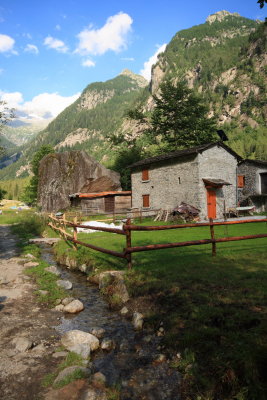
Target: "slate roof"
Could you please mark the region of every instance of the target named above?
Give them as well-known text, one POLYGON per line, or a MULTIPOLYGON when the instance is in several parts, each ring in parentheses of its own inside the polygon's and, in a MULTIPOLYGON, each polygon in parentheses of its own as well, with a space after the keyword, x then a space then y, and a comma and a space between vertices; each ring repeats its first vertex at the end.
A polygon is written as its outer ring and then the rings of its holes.
POLYGON ((219 146, 223 148, 239 160, 242 160, 242 158, 230 148, 223 143, 221 142, 212 142, 214 143, 210 143, 201 145, 186 149, 180 150, 173 152, 152 157, 142 160, 139 161, 129 166, 131 168, 133 168, 145 165, 152 164, 167 160, 175 159, 177 158, 190 156, 196 154, 201 153, 206 150, 215 146, 219 146))
POLYGON ((239 162, 239 165, 245 163, 253 164, 256 165, 260 166, 265 167, 267 168, 267 161, 261 160, 260 160, 244 159, 239 162))

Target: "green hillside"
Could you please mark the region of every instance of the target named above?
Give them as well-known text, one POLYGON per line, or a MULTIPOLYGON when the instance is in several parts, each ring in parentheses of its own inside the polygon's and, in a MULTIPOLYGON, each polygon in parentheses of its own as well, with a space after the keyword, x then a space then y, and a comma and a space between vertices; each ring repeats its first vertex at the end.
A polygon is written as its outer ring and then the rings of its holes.
POLYGON ((19 161, 1 171, 0 172, 0 179, 6 179, 13 178, 18 169, 28 163, 31 159, 35 151, 43 144, 49 144, 55 147, 57 151, 76 150, 87 150, 92 156, 101 161, 105 160, 106 153, 110 155, 111 144, 107 137, 113 134, 120 128, 125 114, 128 109, 132 107, 136 99, 148 84, 142 77, 125 70, 118 76, 106 82, 98 82, 88 85, 77 100, 60 114, 36 137, 26 145, 21 147, 23 155, 19 161))

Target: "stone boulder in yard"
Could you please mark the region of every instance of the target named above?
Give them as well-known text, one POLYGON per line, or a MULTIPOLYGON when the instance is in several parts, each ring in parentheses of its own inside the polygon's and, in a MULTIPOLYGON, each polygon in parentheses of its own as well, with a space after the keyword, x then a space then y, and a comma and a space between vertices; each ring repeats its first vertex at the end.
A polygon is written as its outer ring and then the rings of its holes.
POLYGON ((43 212, 55 212, 59 210, 68 208, 70 205, 69 195, 77 192, 86 193, 120 190, 120 176, 117 172, 107 169, 95 160, 84 151, 69 151, 71 152, 53 153, 47 155, 41 160, 39 168, 38 197, 38 202, 43 212))

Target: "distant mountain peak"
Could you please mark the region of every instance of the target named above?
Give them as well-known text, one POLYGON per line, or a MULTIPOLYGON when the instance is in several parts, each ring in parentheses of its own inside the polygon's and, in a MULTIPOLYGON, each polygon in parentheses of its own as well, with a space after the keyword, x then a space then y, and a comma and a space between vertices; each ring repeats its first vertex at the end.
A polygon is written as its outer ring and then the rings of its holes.
POLYGON ((128 69, 124 69, 119 75, 127 76, 131 78, 133 80, 137 82, 140 87, 144 87, 148 85, 148 81, 142 76, 134 73, 130 70, 128 69))
POLYGON ((216 22, 216 21, 220 22, 225 18, 229 16, 242 17, 237 12, 233 13, 231 13, 225 10, 222 10, 208 16, 206 20, 206 22, 211 23, 209 24, 216 22))

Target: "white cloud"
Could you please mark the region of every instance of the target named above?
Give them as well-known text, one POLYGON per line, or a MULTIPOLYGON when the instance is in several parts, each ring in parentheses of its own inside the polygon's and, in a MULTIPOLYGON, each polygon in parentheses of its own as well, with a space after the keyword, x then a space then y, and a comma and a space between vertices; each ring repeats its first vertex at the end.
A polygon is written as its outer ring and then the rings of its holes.
POLYGON ((80 95, 80 93, 75 94, 72 96, 65 97, 60 95, 57 93, 43 93, 36 96, 30 101, 24 101, 22 93, 18 92, 14 92, 10 93, 0 92, 0 100, 5 101, 10 108, 15 108, 15 112, 22 113, 26 116, 23 118, 29 120, 40 119, 55 118, 58 114, 75 101, 80 95))
POLYGON ((28 39, 32 39, 32 38, 31 34, 27 33, 23 33, 22 36, 27 38, 28 39))
POLYGON ((19 92, 14 92, 8 93, 4 92, 0 92, 0 100, 5 102, 6 104, 7 102, 7 106, 11 108, 17 108, 23 101, 23 97, 21 93, 19 92))
POLYGON ((127 36, 131 29, 131 25, 133 21, 129 15, 125 13, 119 13, 115 15, 108 18, 105 25, 99 29, 93 29, 90 27, 80 32, 77 36, 79 39, 79 44, 75 52, 83 55, 88 54, 101 55, 110 50, 117 52, 121 51, 127 47, 127 36))
POLYGON ((38 54, 39 52, 38 47, 32 44, 27 44, 27 45, 24 50, 24 51, 29 53, 38 54))
POLYGON ((56 30, 59 31, 61 30, 61 27, 58 23, 55 27, 56 30))
POLYGON ((159 54, 165 51, 167 44, 162 44, 157 50, 149 59, 149 60, 144 63, 144 66, 140 73, 143 77, 149 81, 150 81, 151 77, 151 70, 152 66, 157 62, 158 53, 159 54))
POLYGON ((16 53, 13 49, 15 42, 15 40, 9 36, 8 35, 0 34, 0 53, 9 52, 16 53))
POLYGON ((63 41, 60 40, 52 37, 51 36, 47 36, 44 41, 44 46, 45 44, 48 48, 53 49, 59 52, 66 53, 68 50, 68 48, 63 41))
POLYGON ((87 67, 93 67, 95 66, 95 62, 89 59, 87 60, 86 60, 82 62, 82 66, 87 67))
POLYGON ((121 58, 121 60, 126 61, 132 61, 136 60, 132 57, 123 57, 125 58, 121 58))

